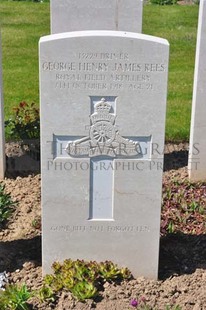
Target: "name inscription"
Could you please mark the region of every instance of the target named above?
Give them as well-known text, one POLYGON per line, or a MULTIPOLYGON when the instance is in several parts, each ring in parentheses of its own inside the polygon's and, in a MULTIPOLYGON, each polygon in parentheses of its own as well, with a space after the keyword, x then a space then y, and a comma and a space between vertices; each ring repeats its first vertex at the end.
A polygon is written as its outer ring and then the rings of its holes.
POLYGON ((156 87, 155 78, 157 73, 165 72, 166 68, 165 63, 142 63, 131 61, 128 53, 86 53, 82 52, 71 56, 72 60, 67 62, 59 61, 50 61, 42 63, 42 69, 46 72, 54 72, 54 85, 55 89, 64 90, 68 89, 75 90, 128 90, 140 92, 143 91, 154 91, 156 87))

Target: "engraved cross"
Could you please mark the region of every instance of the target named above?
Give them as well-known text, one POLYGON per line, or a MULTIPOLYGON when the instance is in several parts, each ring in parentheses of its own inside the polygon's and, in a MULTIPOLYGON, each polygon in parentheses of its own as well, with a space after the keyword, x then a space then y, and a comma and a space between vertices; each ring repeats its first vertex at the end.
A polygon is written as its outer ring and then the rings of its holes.
MULTIPOLYGON (((136 159, 141 159, 144 155, 144 146, 151 140, 151 136, 147 137, 122 137, 119 132, 115 123, 116 117, 115 113, 110 113, 116 111, 116 97, 105 97, 100 99, 99 97, 92 97, 91 99, 92 109, 90 119, 89 135, 78 139, 74 137, 67 136, 64 142, 65 146, 65 152, 70 158, 72 157, 81 158, 90 157, 90 197, 89 220, 113 220, 113 187, 115 168, 115 160, 120 158, 127 159, 131 158, 136 159)), ((62 141, 61 137, 56 136, 56 141, 62 141)), ((58 143, 56 143, 58 149, 58 143)))

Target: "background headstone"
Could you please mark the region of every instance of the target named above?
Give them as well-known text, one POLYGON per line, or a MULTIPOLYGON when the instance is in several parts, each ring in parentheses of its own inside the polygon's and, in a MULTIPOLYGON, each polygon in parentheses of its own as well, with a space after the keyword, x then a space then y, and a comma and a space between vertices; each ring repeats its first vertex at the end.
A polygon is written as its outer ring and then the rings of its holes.
POLYGON ((158 268, 162 175, 165 123, 169 45, 166 40, 138 34, 112 31, 84 31, 47 36, 40 39, 40 85, 41 119, 41 140, 42 152, 41 156, 43 231, 43 273, 49 272, 51 264, 57 260, 62 261, 67 258, 102 261, 111 260, 121 266, 127 266, 135 276, 142 276, 157 279, 158 268))
POLYGON ((5 143, 4 126, 4 114, 3 97, 2 72, 2 61, 1 42, 1 32, 0 35, 0 179, 2 179, 4 178, 5 170, 5 143))
POLYGON ((201 0, 199 10, 198 31, 197 36, 196 55, 195 68, 194 81, 193 92, 192 115, 191 119, 190 140, 189 156, 188 167, 189 177, 191 181, 206 181, 206 0, 201 0))
POLYGON ((141 33, 142 31, 142 22, 143 0, 51 0, 50 6, 51 6, 51 34, 65 32, 87 30, 112 30, 136 32, 141 33))

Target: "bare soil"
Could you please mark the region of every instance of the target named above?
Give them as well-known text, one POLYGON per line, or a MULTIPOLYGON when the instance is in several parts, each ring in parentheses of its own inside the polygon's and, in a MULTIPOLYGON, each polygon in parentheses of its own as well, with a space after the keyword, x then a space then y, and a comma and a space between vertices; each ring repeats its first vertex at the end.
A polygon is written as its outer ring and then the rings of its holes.
MULTIPOLYGON (((76 301, 69 292, 62 292, 54 303, 40 303, 35 297, 30 300, 31 309, 40 309, 44 310, 55 309, 63 310, 72 309, 97 309, 124 310, 133 308, 130 304, 131 300, 144 298, 146 305, 158 310, 165 309, 167 305, 178 305, 187 310, 197 310, 206 309, 206 235, 204 231, 200 233, 187 234, 181 232, 172 234, 166 233, 161 237, 159 271, 159 281, 153 281, 139 278, 117 284, 105 283, 104 288, 98 300, 89 300, 84 303, 76 301)), ((41 200, 40 191, 40 176, 38 156, 22 149, 17 143, 9 143, 7 147, 7 176, 3 182, 6 186, 6 191, 10 193, 13 199, 18 202, 15 211, 6 226, 0 229, 0 272, 6 271, 9 276, 9 283, 25 284, 32 290, 40 287, 42 283, 41 268, 41 213, 40 204, 41 200)), ((168 144, 165 151, 164 180, 168 186, 174 179, 180 181, 187 180, 187 144, 172 145, 168 144)))

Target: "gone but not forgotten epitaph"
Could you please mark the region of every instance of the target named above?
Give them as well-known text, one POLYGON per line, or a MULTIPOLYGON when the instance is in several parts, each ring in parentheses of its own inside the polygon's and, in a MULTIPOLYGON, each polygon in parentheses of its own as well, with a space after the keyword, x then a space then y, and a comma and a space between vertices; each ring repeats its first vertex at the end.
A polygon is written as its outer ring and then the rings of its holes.
POLYGON ((43 273, 49 272, 52 261, 69 258, 101 261, 110 260, 122 266, 127 266, 135 276, 142 275, 151 278, 157 278, 158 266, 162 171, 164 141, 168 59, 169 48, 166 40, 138 34, 107 31, 88 31, 62 34, 45 37, 40 40, 40 77, 41 111, 42 179, 43 237, 43 273), (153 143, 158 147, 158 151, 153 152, 153 143))

